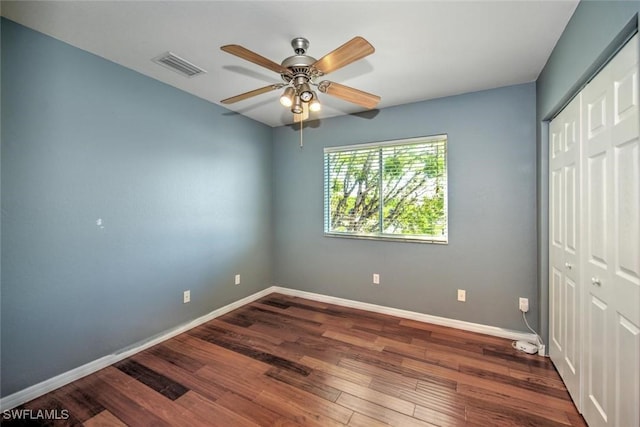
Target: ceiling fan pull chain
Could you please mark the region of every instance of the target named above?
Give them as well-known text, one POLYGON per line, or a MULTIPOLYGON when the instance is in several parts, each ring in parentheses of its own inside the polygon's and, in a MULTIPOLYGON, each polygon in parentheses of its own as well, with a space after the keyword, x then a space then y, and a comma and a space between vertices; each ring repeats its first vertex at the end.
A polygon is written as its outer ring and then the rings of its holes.
POLYGON ((303 120, 301 120, 300 123, 300 148, 303 148, 303 120))

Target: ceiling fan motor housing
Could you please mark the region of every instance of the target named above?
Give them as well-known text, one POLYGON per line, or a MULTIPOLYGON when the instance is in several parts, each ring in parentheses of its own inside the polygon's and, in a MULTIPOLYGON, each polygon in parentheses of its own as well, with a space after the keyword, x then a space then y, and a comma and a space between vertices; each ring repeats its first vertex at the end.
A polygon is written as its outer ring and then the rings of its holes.
POLYGON ((311 80, 315 75, 311 65, 317 62, 315 58, 305 55, 295 55, 285 59, 281 65, 290 70, 291 74, 281 74, 284 81, 288 82, 301 76, 306 78, 307 80, 311 80))

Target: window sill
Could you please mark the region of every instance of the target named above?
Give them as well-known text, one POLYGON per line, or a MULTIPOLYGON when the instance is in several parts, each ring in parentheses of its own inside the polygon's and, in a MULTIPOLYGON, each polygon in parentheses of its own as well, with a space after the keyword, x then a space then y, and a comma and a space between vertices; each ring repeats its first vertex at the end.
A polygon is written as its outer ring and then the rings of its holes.
POLYGON ((395 242, 416 243, 420 243, 444 245, 448 245, 448 240, 437 240, 433 238, 415 237, 405 235, 401 236, 385 235, 363 235, 329 232, 324 232, 324 237, 353 239, 382 241, 395 242))

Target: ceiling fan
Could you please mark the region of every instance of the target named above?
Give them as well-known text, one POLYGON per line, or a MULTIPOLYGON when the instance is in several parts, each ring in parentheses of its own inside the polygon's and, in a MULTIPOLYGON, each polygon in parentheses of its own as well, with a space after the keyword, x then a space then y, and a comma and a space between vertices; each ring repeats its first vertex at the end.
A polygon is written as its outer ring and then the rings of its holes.
POLYGON ((376 49, 364 38, 357 36, 318 60, 306 54, 310 42, 306 38, 300 37, 294 38, 291 42, 295 55, 288 57, 279 64, 268 59, 239 45, 229 45, 221 46, 221 50, 273 71, 279 73, 284 83, 273 84, 222 100, 222 104, 229 104, 244 100, 271 91, 286 88, 279 100, 284 107, 290 107, 296 122, 307 119, 310 111, 319 111, 321 107, 318 97, 312 87, 316 87, 318 91, 364 107, 368 109, 374 108, 380 102, 380 97, 342 84, 325 80, 316 83, 317 79, 327 74, 372 54, 376 49))

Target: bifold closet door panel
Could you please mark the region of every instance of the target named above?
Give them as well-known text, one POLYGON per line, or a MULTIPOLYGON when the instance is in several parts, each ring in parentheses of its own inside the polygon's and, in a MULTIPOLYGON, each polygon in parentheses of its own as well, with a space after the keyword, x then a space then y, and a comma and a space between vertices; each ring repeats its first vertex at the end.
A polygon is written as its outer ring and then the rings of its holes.
POLYGON ((615 317, 614 346, 616 350, 614 359, 615 371, 615 418, 618 426, 633 425, 640 426, 640 120, 639 97, 639 54, 640 48, 637 34, 625 49, 617 56, 612 69, 614 92, 614 125, 612 129, 613 175, 613 228, 612 283, 614 290, 615 317))
POLYGON ((580 403, 581 378, 580 373, 580 292, 579 288, 580 256, 579 210, 580 202, 580 139, 581 97, 579 94, 550 124, 550 257, 550 356, 578 407, 580 403))
POLYGON ((584 392, 583 413, 590 426, 640 426, 640 261, 640 161, 639 140, 640 116, 638 112, 638 38, 637 34, 582 91, 583 129, 583 223, 584 253, 582 284, 584 291, 585 338, 584 343, 584 392))

